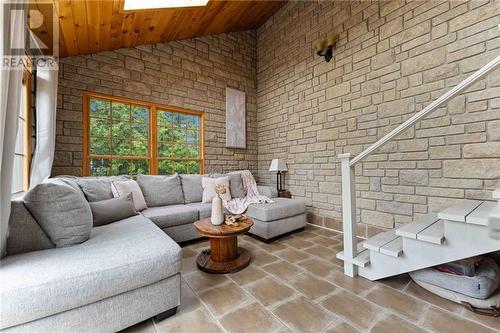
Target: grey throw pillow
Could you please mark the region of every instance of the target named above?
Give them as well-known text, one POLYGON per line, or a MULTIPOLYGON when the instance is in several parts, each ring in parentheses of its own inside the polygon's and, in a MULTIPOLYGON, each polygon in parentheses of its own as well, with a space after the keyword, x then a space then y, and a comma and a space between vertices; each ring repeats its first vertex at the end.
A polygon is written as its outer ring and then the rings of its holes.
POLYGON ((93 225, 94 227, 103 225, 130 217, 138 214, 135 209, 133 200, 131 192, 126 195, 121 197, 95 202, 89 202, 92 213, 93 219, 93 225))
POLYGON ((92 202, 105 200, 114 198, 111 187, 111 183, 116 180, 126 180, 131 179, 127 176, 113 176, 111 177, 98 177, 78 178, 76 181, 85 195, 87 201, 92 202))
POLYGON ((25 195, 24 202, 27 208, 50 239, 57 247, 62 247, 81 243, 87 240, 90 236, 92 225, 92 215, 90 207, 83 194, 62 181, 57 179, 51 179, 36 186, 25 195))
POLYGON ((195 174, 193 175, 181 175, 181 181, 184 197, 185 203, 192 203, 201 202, 202 200, 203 187, 202 186, 202 176, 195 174))
POLYGON ((230 181, 230 190, 232 198, 242 198, 246 196, 246 194, 243 185, 242 179, 240 174, 228 174, 230 181))
POLYGON ((153 207, 180 204, 184 204, 184 198, 181 185, 180 178, 177 173, 171 176, 163 176, 141 175, 137 175, 137 181, 143 193, 148 207, 153 207))

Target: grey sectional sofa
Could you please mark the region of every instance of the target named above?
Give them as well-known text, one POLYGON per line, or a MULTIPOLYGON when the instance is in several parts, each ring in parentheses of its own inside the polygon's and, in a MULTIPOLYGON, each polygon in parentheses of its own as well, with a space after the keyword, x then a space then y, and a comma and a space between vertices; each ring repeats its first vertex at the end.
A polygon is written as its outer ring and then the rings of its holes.
MULTIPOLYGON (((196 191, 202 191, 196 176, 190 176, 192 181, 181 183, 183 202, 165 206, 149 207, 140 214, 110 224, 92 228, 90 239, 80 244, 57 248, 27 209, 22 199, 14 200, 12 204, 6 255, 1 261, 0 272, 1 289, 0 294, 0 330, 8 332, 114 332, 155 316, 162 318, 174 314, 180 302, 180 275, 182 251, 177 243, 198 239, 192 222, 211 215, 211 204, 197 202, 185 202, 195 200, 199 197, 196 191)), ((273 187, 259 187, 260 192, 273 198, 274 203, 250 205, 246 213, 255 223, 250 232, 265 240, 305 227, 306 222, 305 205, 299 200, 276 198, 277 194, 273 187)), ((81 190, 80 182, 89 178, 64 178, 74 187, 81 190)), ((100 197, 110 196, 101 188, 85 188, 100 197)), ((112 178, 100 178, 104 182, 111 182, 112 178)))
POLYGON ((7 332, 113 332, 127 327, 151 317, 162 314, 176 308, 180 301, 180 274, 182 254, 181 248, 152 222, 140 214, 121 221, 93 228, 90 239, 80 244, 56 249, 20 200, 13 201, 7 250, 8 255, 1 260, 0 274, 1 282, 1 330, 7 332), (34 251, 38 246, 47 249, 34 251))

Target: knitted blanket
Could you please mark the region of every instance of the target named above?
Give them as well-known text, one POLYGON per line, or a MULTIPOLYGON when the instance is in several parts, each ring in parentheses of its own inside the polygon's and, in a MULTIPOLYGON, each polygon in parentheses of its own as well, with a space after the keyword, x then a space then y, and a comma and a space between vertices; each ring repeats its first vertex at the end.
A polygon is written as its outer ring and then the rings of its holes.
POLYGON ((242 181, 244 189, 246 192, 246 196, 242 198, 235 198, 225 202, 224 203, 225 208, 232 214, 240 214, 244 213, 250 204, 257 203, 270 203, 275 202, 266 196, 260 195, 258 190, 257 185, 253 176, 249 170, 230 172, 230 174, 240 174, 242 181))

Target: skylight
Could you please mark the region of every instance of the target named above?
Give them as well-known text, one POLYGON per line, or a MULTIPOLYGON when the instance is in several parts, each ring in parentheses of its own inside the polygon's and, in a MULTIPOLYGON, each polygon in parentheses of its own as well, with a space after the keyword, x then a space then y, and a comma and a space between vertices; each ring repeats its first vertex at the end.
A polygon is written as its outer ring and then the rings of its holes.
POLYGON ((189 7, 202 6, 206 6, 209 0, 124 0, 124 10, 138 10, 151 9, 168 8, 189 7))

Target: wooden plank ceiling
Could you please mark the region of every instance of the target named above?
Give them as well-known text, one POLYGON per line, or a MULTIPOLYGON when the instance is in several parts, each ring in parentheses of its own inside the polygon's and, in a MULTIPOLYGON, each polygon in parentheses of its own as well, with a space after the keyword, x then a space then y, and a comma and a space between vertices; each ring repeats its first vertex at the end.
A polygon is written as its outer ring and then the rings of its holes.
MULTIPOLYGON (((183 39, 228 32, 256 29, 275 13, 287 0, 266 1, 262 0, 245 1, 241 0, 210 0, 206 6, 200 7, 130 11, 123 11, 123 0, 30 0, 31 8, 36 8, 43 12, 48 10, 41 4, 54 1, 57 15, 54 20, 58 20, 59 28, 59 53, 61 57, 92 53, 126 47, 183 39)), ((53 37, 48 23, 32 30, 45 43, 51 45, 53 37)))

